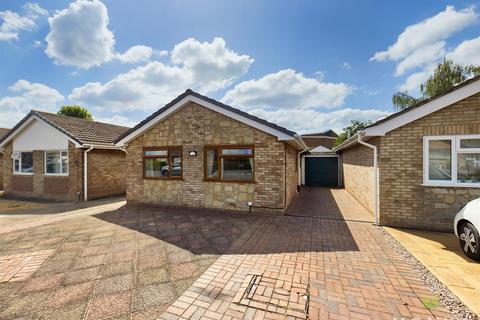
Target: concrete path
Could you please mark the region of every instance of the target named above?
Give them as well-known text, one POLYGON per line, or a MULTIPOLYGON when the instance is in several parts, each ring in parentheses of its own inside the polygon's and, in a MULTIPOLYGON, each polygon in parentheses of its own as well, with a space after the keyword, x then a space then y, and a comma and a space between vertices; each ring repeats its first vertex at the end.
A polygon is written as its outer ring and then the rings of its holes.
POLYGON ((159 319, 351 319, 417 319, 452 318, 451 314, 440 306, 437 298, 424 284, 404 260, 392 250, 379 229, 366 222, 370 217, 360 205, 343 190, 318 189, 307 189, 306 194, 301 194, 288 211, 289 216, 263 218, 256 226, 246 233, 222 256, 174 303, 167 310, 159 319))
POLYGON ((78 204, 72 203, 67 203, 49 204, 48 207, 29 211, 0 212, 0 234, 35 227, 81 216, 98 214, 107 211, 117 210, 126 204, 126 202, 123 197, 111 197, 113 198, 100 199, 78 204))
POLYGON ((474 312, 480 316, 480 263, 472 260, 466 257, 460 247, 459 242, 455 235, 452 233, 433 232, 392 228, 385 228, 391 234, 431 272, 444 284, 466 305, 474 312))

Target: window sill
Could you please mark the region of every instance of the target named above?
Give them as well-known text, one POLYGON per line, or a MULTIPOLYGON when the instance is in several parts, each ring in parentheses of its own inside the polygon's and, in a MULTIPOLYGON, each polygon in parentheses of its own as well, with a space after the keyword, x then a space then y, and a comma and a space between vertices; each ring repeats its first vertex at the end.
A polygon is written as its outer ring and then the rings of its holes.
POLYGON ((247 184, 254 184, 257 183, 253 180, 231 180, 213 179, 204 179, 204 182, 212 182, 229 183, 247 184))
POLYGON ((480 188, 480 183, 435 183, 424 183, 420 185, 424 187, 439 187, 458 188, 480 188))
POLYGON ((144 180, 152 180, 169 181, 183 181, 185 180, 181 177, 176 178, 168 177, 143 177, 144 180))
POLYGON ((67 177, 70 175, 68 174, 44 174, 45 177, 67 177))
POLYGON ((31 173, 13 173, 13 175, 24 176, 32 176, 35 174, 31 173))

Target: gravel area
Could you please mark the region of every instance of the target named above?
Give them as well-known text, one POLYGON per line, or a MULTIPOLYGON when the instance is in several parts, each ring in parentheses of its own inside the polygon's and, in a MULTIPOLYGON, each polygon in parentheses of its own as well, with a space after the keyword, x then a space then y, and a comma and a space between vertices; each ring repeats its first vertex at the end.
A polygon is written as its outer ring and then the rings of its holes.
POLYGON ((383 227, 378 227, 385 236, 387 240, 392 246, 396 252, 402 256, 412 268, 414 270, 418 273, 420 277, 428 288, 439 297, 441 304, 455 315, 456 318, 460 320, 480 320, 480 318, 474 313, 464 304, 441 282, 420 262, 403 246, 389 233, 383 227))

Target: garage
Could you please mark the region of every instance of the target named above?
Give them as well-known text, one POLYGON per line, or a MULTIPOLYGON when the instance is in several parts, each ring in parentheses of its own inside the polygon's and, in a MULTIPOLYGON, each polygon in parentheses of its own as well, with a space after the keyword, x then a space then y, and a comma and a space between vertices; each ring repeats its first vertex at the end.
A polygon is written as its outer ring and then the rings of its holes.
POLYGON ((339 187, 339 160, 337 156, 316 156, 308 155, 303 158, 304 166, 303 184, 307 186, 328 187, 339 187))

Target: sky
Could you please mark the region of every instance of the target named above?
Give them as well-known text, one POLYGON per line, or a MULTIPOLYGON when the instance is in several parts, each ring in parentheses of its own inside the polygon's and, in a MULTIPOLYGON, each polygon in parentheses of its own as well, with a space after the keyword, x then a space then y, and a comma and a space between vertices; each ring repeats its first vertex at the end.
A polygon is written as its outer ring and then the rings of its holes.
POLYGON ((454 1, 432 0, 413 1, 265 0, 261 1, 187 0, 180 1, 120 0, 33 1, 1 0, 0 5, 0 127, 12 127, 32 109, 55 112, 63 105, 74 104, 86 107, 93 115, 95 120, 127 126, 133 126, 189 88, 230 105, 300 133, 315 132, 333 129, 339 132, 353 120, 374 121, 393 112, 391 97, 396 91, 406 91, 413 95, 419 95, 418 85, 431 74, 435 65, 445 57, 461 64, 480 64, 480 3, 476 1, 454 1))

